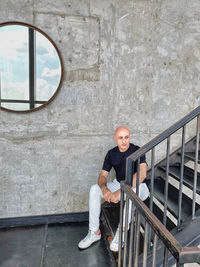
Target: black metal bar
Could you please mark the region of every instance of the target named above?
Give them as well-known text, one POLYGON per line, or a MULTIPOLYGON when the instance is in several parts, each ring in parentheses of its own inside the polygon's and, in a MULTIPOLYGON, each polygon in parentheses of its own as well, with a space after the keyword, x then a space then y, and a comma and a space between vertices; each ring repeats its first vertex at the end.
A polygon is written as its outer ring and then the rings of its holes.
POLYGON ((182 141, 181 158, 181 167, 180 171, 181 175, 180 174, 179 190, 178 208, 178 219, 177 226, 178 230, 180 229, 181 221, 182 202, 182 195, 183 181, 184 165, 184 161, 185 145, 185 126, 183 126, 182 131, 182 141))
POLYGON ((196 198, 197 179, 198 163, 199 146, 199 137, 200 121, 200 117, 198 114, 197 120, 196 137, 196 144, 195 155, 194 172, 194 176, 193 191, 193 195, 192 212, 192 219, 196 218, 195 217, 196 198))
POLYGON ((143 267, 146 267, 147 265, 147 256, 148 248, 149 232, 149 226, 147 222, 145 224, 145 235, 144 239, 143 254, 143 267))
MULTIPOLYGON (((129 197, 126 195, 125 214, 125 226, 123 230, 124 230, 124 254, 123 263, 123 267, 126 267, 127 250, 127 246, 128 234, 128 223, 129 217, 128 219, 129 215, 129 197)), ((121 247, 122 241, 121 244, 119 244, 121 247)))
POLYGON ((137 170, 136 185, 136 194, 139 195, 139 191, 140 177, 140 157, 137 161, 137 170))
POLYGON ((163 223, 166 227, 167 215, 167 209, 168 191, 169 175, 169 164, 170 148, 170 135, 167 139, 167 151, 166 158, 167 156, 166 161, 166 172, 165 187, 164 203, 164 212, 163 219, 163 223))
POLYGON ((154 232, 153 250, 152 261, 152 267, 155 267, 156 265, 156 257, 157 245, 158 237, 154 232))
POLYGON ((122 242, 123 222, 123 210, 124 206, 123 208, 124 204, 124 192, 121 188, 120 192, 121 190, 121 194, 120 209, 120 217, 119 232, 119 245, 118 260, 118 267, 121 267, 122 259, 122 248, 121 246, 122 242))
POLYGON ((35 33, 34 29, 30 28, 29 29, 29 95, 30 105, 30 109, 33 109, 35 106, 35 33))
POLYGON ((140 157, 157 145, 167 138, 167 137, 171 135, 181 128, 196 117, 200 114, 200 106, 198 106, 198 107, 184 117, 169 128, 153 139, 145 145, 143 146, 135 152, 128 157, 127 160, 130 158, 133 160, 131 161, 135 161, 140 157))
MULTIPOLYGON (((8 99, 2 99, 1 102, 4 103, 28 103, 29 105, 30 101, 28 100, 22 100, 8 99)), ((38 104, 43 104, 47 102, 48 101, 43 101, 35 100, 35 102, 33 103, 38 104)))
POLYGON ((131 202, 131 220, 130 235, 129 253, 129 261, 128 266, 131 267, 132 267, 133 257, 133 244, 134 234, 135 218, 135 207, 132 201, 131 202))
POLYGON ((168 251, 167 247, 165 247, 164 252, 163 266, 163 267, 167 267, 168 265, 168 251))
POLYGON ((133 164, 131 159, 127 158, 126 161, 126 173, 125 177, 126 175, 125 179, 127 184, 131 186, 132 186, 132 182, 133 168, 133 164))
POLYGON ((155 158, 155 147, 153 147, 151 153, 151 185, 150 200, 150 210, 153 211, 153 204, 154 188, 154 176, 155 168, 154 170, 155 158))
POLYGON ((135 230, 136 228, 135 237, 135 238, 134 242, 135 240, 134 244, 135 242, 134 250, 135 248, 134 262, 134 266, 137 267, 138 265, 139 248, 140 236, 140 228, 141 216, 139 212, 138 211, 137 209, 136 212, 136 223, 135 230))

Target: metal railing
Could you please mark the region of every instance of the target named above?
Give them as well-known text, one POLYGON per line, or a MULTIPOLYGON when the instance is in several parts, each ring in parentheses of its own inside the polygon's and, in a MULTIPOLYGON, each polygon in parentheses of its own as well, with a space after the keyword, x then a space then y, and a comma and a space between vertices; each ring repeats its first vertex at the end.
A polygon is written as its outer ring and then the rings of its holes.
MULTIPOLYGON (((191 206, 192 214, 192 219, 195 218, 197 178, 198 159, 199 147, 200 116, 200 106, 199 106, 183 118, 159 135, 138 150, 127 158, 126 167, 126 181, 127 185, 132 185, 132 181, 133 165, 135 162, 137 165, 137 172, 136 195, 139 191, 139 173, 140 157, 148 152, 151 152, 151 167, 150 190, 150 210, 147 212, 146 208, 143 207, 144 204, 142 202, 138 202, 140 207, 142 206, 145 214, 144 217, 146 222, 146 213, 152 212, 153 208, 154 185, 155 167, 155 152, 156 146, 165 140, 167 140, 166 158, 166 176, 165 180, 164 201, 164 207, 163 224, 159 225, 164 232, 168 230, 165 228, 167 219, 167 210, 168 188, 169 178, 170 146, 171 136, 179 130, 182 129, 181 161, 180 168, 179 197, 178 195, 178 210, 177 229, 180 229, 181 223, 182 200, 183 188, 184 162, 185 145, 185 141, 186 125, 190 122, 195 119, 197 120, 196 133, 195 155, 194 174, 193 192, 192 207, 191 206)), ((180 256, 182 252, 187 250, 186 248, 182 248, 178 246, 172 254, 177 255, 177 262, 181 262, 180 260, 180 256)), ((168 251, 169 247, 165 244, 172 241, 168 240, 169 235, 168 234, 163 237, 168 241, 164 242, 166 247, 165 254, 165 262, 164 266, 167 266, 168 251)), ((137 211, 135 220, 136 224, 135 229, 137 229, 134 235, 139 231, 140 217, 139 213, 137 211)), ((151 213, 152 220, 149 222, 154 230, 158 222, 151 213)), ((134 266, 138 266, 136 254, 138 253, 136 246, 134 251, 134 255, 135 261, 134 266)), ((129 196, 132 200, 135 199, 138 201, 136 196, 132 190, 131 194, 133 195, 129 196)), ((122 184, 122 189, 125 191, 131 191, 126 187, 122 184)), ((121 255, 119 255, 119 266, 121 266, 121 255)), ((126 256, 126 245, 124 251, 124 256, 126 256)), ((159 234, 158 237, 162 239, 162 234, 159 234)), ((141 207, 137 209, 141 212, 141 207)), ((144 256, 145 254, 146 248, 144 248, 144 256)), ((126 205, 126 214, 127 210, 128 205, 126 205)), ((121 229, 123 224, 119 225, 121 229)), ((151 235, 151 232, 146 235, 151 235)), ((191 251, 187 253, 194 253, 191 251)), ((134 217, 133 213, 131 217, 134 217)), ((155 237, 155 241, 158 239, 155 237)), ((147 266, 144 263, 143 266, 147 266)), ((161 231, 157 229, 156 231, 161 231)), ((131 232, 132 236, 134 234, 131 232)), ((133 266, 129 264, 128 266, 133 266)), ((131 235, 130 238, 131 241, 131 235)))
POLYGON ((143 202, 131 188, 131 187, 123 181, 121 183, 121 195, 120 218, 119 244, 122 244, 124 241, 123 251, 121 246, 119 246, 118 265, 123 267, 128 266, 140 266, 144 267, 149 266, 156 267, 156 256, 158 244, 158 240, 161 240, 164 245, 164 258, 161 254, 161 258, 163 259, 163 266, 168 266, 168 253, 170 252, 175 259, 176 263, 176 266, 183 266, 184 263, 189 262, 192 258, 192 262, 200 262, 200 248, 196 247, 182 247, 179 243, 174 237, 158 219, 143 202), (141 228, 143 228, 143 235, 144 239, 143 246, 143 254, 142 259, 139 258, 140 240, 141 228), (130 205, 132 210, 130 231, 129 240, 128 239, 128 216, 129 212, 128 212, 130 205), (147 266, 147 255, 148 247, 152 247, 152 256, 147 266), (124 220, 125 220, 125 224, 123 224, 123 217, 124 204, 126 198, 126 208, 125 206, 126 214, 124 220), (124 225, 124 232, 122 229, 122 225, 124 225))

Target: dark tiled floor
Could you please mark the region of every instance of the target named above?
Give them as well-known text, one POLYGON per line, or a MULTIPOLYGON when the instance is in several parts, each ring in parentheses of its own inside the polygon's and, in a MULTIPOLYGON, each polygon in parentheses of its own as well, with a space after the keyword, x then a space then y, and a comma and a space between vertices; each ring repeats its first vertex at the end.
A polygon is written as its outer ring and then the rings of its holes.
POLYGON ((109 255, 104 243, 103 238, 101 241, 94 244, 89 248, 85 250, 79 250, 77 246, 78 242, 87 235, 88 227, 88 223, 80 223, 78 224, 61 224, 45 226, 45 225, 29 227, 23 227, 3 229, 0 230, 0 267, 74 267, 93 267, 104 267, 111 266, 109 255))

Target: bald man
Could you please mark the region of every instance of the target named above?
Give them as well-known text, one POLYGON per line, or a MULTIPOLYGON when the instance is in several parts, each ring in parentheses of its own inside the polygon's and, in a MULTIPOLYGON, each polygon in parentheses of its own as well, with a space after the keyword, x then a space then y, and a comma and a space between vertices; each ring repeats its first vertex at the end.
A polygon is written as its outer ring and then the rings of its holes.
MULTIPOLYGON (((101 199, 104 198, 108 202, 116 203, 120 201, 120 181, 125 180, 126 158, 140 148, 130 142, 130 133, 129 129, 123 126, 121 126, 116 129, 114 136, 114 139, 117 144, 117 146, 110 150, 108 152, 104 160, 103 166, 98 178, 98 184, 93 185, 90 190, 89 199, 89 230, 87 235, 84 239, 79 242, 78 246, 81 250, 89 247, 95 242, 101 239, 101 233, 99 227, 99 221, 101 205, 101 199), (107 178, 109 173, 112 168, 114 168, 116 174, 116 178, 111 182, 107 182, 107 178)), ((146 179, 147 167, 145 155, 140 158, 140 170, 139 177, 140 181, 139 190, 139 197, 144 201, 148 197, 149 191, 146 184, 142 182, 146 179)), ((113 251, 118 251, 119 227, 114 238, 111 243, 109 248, 113 251)), ((136 192, 137 166, 133 166, 133 178, 132 189, 136 192)))

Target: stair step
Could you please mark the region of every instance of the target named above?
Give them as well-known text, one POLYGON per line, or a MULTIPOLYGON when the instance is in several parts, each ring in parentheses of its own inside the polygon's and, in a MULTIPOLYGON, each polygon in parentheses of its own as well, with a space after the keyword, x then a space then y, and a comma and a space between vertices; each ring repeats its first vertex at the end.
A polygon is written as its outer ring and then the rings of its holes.
MULTIPOLYGON (((193 190, 194 171, 194 170, 186 166, 184 166, 183 181, 184 185, 185 185, 192 190, 193 190)), ((179 181, 180 179, 181 173, 180 166, 181 168, 180 164, 174 164, 176 165, 169 166, 169 175, 170 175, 175 178, 175 179, 179 181)), ((198 172, 197 175, 197 193, 200 194, 200 175, 198 172)), ((160 166, 159 168, 165 171, 166 171, 166 166, 160 166)))
MULTIPOLYGON (((168 186, 168 198, 167 203, 168 209, 177 219, 178 217, 178 202, 179 190, 174 187, 170 184, 168 186)), ((164 206, 164 196, 165 182, 161 177, 157 177, 155 180, 154 185, 154 195, 164 206)), ((191 216, 192 210, 192 200, 184 194, 182 196, 182 215, 181 217, 183 222, 188 216, 191 216)), ((196 205, 196 209, 199 209, 200 205, 196 205)))
MULTIPOLYGON (((195 161, 195 152, 185 152, 184 155, 185 157, 193 161, 195 161)), ((200 152, 199 150, 198 159, 198 163, 200 163, 200 152)))
MULTIPOLYGON (((154 202, 153 204, 153 212, 156 217, 161 221, 162 224, 163 222, 163 212, 154 202)), ((176 226, 169 218, 168 216, 167 219, 166 228, 170 231, 176 227, 176 226)), ((149 207, 150 205, 150 198, 148 198, 143 202, 149 207)))

